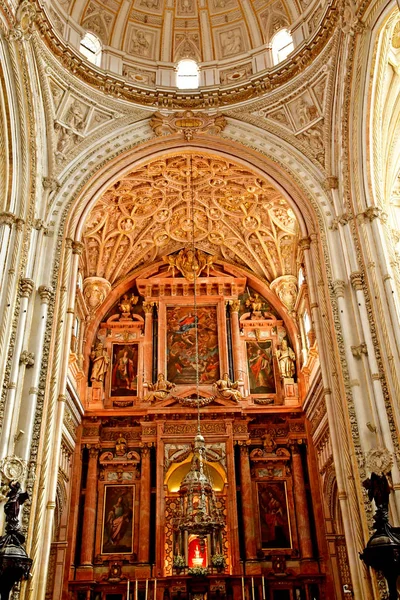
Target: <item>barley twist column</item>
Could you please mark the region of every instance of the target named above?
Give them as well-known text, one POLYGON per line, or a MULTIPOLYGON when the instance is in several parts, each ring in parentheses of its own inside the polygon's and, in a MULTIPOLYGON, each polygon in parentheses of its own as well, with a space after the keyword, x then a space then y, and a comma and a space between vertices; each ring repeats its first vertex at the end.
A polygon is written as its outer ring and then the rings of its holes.
POLYGON ((310 530, 310 526, 308 512, 308 506, 305 487, 303 467, 301 455, 297 444, 291 444, 292 458, 292 468, 293 484, 297 523, 301 557, 305 559, 309 559, 313 558, 313 550, 310 530))
POLYGON ((256 553, 257 549, 256 545, 254 519, 254 512, 252 488, 249 454, 249 448, 245 445, 240 445, 240 484, 242 503, 242 510, 245 548, 246 560, 252 560, 256 559, 256 553))
POLYGON ((243 354, 241 346, 239 316, 240 300, 232 300, 230 306, 231 314, 232 347, 234 366, 234 377, 236 381, 239 381, 239 389, 243 395, 244 387, 244 377, 246 370, 246 366, 243 361, 243 354))
POLYGON ((84 508, 84 512, 82 536, 81 565, 92 565, 95 537, 96 508, 97 496, 97 472, 99 448, 96 445, 89 447, 89 457, 84 508))
POLYGON ((141 454, 141 476, 140 499, 140 513, 139 536, 139 545, 138 558, 140 563, 149 563, 150 531, 150 510, 151 488, 151 474, 150 451, 150 447, 143 447, 141 454))

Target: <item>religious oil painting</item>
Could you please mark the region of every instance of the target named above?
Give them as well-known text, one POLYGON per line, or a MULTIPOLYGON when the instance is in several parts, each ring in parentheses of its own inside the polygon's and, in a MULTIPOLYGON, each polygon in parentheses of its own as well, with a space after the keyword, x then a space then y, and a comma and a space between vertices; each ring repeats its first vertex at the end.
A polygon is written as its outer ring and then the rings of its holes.
POLYGON ((193 306, 167 307, 167 377, 170 382, 177 384, 195 384, 197 368, 198 370, 199 384, 211 384, 219 378, 219 357, 217 323, 217 306, 198 306, 196 315, 193 306), (196 357, 196 326, 197 330, 199 359, 197 364, 196 357))
POLYGON ((288 509, 286 487, 285 481, 261 482, 257 483, 257 489, 259 512, 260 529, 262 545, 263 549, 288 549, 292 548, 288 509))
POLYGON ((134 492, 134 486, 124 486, 111 485, 105 487, 103 521, 102 550, 102 554, 128 553, 132 553, 133 549, 133 514, 134 492))
POLYGON ((137 392, 138 360, 138 344, 114 344, 112 351, 112 362, 111 385, 111 396, 136 396, 137 392))
POLYGON ((268 340, 261 342, 247 342, 247 355, 250 390, 250 394, 271 394, 276 392, 273 364, 272 340, 268 340))

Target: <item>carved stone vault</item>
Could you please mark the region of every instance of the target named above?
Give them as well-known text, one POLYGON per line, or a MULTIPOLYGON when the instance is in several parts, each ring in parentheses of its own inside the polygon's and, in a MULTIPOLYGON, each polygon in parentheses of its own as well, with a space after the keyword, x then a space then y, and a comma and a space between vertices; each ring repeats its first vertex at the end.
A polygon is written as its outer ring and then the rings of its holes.
POLYGON ((281 193, 267 180, 231 161, 212 155, 181 153, 153 161, 129 173, 107 190, 92 209, 86 223, 83 239, 85 246, 82 269, 85 277, 103 277, 113 285, 139 265, 149 263, 188 244, 192 240, 193 228, 196 246, 213 255, 215 260, 225 260, 245 267, 270 283, 279 277, 296 274, 297 243, 299 238, 299 228, 295 215, 281 193), (194 229, 192 225, 192 194, 194 209, 194 229))

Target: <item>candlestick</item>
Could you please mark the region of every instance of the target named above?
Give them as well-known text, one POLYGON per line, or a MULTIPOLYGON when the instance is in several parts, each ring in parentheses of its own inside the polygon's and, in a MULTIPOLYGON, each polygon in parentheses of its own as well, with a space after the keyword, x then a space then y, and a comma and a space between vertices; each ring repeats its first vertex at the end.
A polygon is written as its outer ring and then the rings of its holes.
POLYGON ((265 600, 266 599, 265 592, 265 583, 264 576, 262 576, 262 600, 265 600))
POLYGON ((245 600, 245 591, 244 578, 242 575, 242 600, 245 600))
POLYGON ((145 600, 148 600, 148 579, 146 579, 145 590, 145 600))
POLYGON ((255 596, 254 583, 254 577, 251 578, 252 592, 252 600, 255 600, 255 596))
POLYGON ((135 600, 138 600, 138 581, 136 578, 135 585, 135 600))
POLYGON ((157 580, 155 577, 154 582, 154 599, 152 600, 156 600, 157 596, 157 580))
POLYGON ((128 577, 127 584, 127 600, 129 600, 130 590, 130 581, 128 577))

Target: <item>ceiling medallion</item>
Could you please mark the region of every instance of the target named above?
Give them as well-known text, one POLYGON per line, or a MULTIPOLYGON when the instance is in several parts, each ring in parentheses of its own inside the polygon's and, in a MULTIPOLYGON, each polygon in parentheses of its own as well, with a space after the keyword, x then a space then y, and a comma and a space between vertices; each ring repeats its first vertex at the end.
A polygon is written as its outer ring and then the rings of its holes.
POLYGON ((226 119, 221 115, 209 115, 200 112, 196 113, 189 111, 179 113, 175 113, 167 116, 159 112, 154 114, 150 121, 150 125, 157 136, 169 135, 182 133, 186 141, 193 139, 194 135, 201 134, 217 135, 223 131, 227 123, 226 119))

